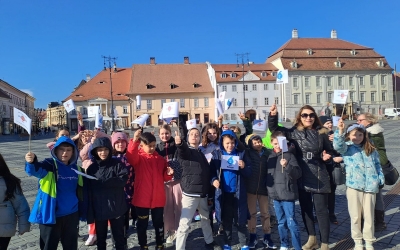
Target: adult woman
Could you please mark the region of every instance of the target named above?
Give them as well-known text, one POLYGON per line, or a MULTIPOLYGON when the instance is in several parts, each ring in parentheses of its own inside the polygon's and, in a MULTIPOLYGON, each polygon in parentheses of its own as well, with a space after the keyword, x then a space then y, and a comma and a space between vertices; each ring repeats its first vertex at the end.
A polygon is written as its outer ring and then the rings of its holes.
MULTIPOLYGON (((368 137, 372 140, 374 146, 379 153, 380 163, 382 168, 389 163, 386 153, 385 143, 383 133, 384 129, 379 125, 378 121, 377 117, 376 117, 370 113, 365 113, 359 115, 357 119, 357 123, 363 125, 366 129, 368 133, 368 137)), ((386 224, 384 220, 384 203, 383 199, 382 190, 380 189, 376 195, 375 214, 375 230, 380 231, 386 229, 386 224)))
POLYGON ((296 147, 296 158, 302 170, 302 177, 298 180, 299 190, 299 199, 303 221, 309 236, 307 243, 302 248, 306 250, 310 250, 318 247, 313 216, 313 205, 315 208, 320 231, 322 245, 321 246, 322 250, 328 249, 330 228, 329 217, 327 208, 328 202, 328 195, 331 191, 329 177, 324 161, 330 160, 332 150, 333 150, 327 135, 320 132, 322 126, 318 117, 313 107, 306 105, 301 108, 296 117, 294 126, 290 129, 278 126, 277 106, 275 104, 271 106, 268 122, 269 129, 273 132, 277 130, 282 131, 288 140, 292 140, 296 147))
POLYGON ((17 219, 18 221, 18 230, 20 235, 21 235, 30 230, 30 223, 28 222, 28 218, 30 213, 30 209, 28 204, 22 192, 21 183, 20 179, 13 175, 10 171, 2 155, 0 153, 0 224, 0 249, 7 249, 10 241, 11 237, 15 235, 16 231, 17 219))

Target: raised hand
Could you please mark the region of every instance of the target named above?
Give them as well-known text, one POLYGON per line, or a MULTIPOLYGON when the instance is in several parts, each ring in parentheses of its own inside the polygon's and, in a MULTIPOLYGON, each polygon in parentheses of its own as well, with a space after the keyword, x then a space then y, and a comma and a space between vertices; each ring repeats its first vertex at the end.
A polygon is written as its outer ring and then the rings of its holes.
POLYGON ((277 107, 275 103, 270 107, 270 115, 273 116, 277 115, 277 107))
POLYGON ((178 132, 176 131, 175 130, 175 135, 174 140, 175 138, 175 143, 176 145, 180 145, 182 142, 181 137, 180 137, 178 132))
POLYGON ((143 130, 139 129, 137 130, 136 130, 133 137, 134 141, 138 141, 140 136, 142 132, 142 131, 143 130))
POLYGON ((83 117, 82 119, 82 115, 79 111, 78 113, 77 118, 78 121, 82 121, 83 117))
POLYGON ((287 164, 287 160, 283 158, 280 160, 280 162, 281 166, 285 168, 287 164))
POLYGON ((246 120, 246 118, 244 114, 239 111, 238 115, 241 120, 246 120))
POLYGON ((340 134, 342 134, 345 128, 345 125, 342 118, 340 119, 339 119, 337 127, 339 130, 340 134))
POLYGON ((324 162, 325 161, 326 161, 330 159, 331 157, 331 155, 327 153, 326 152, 324 149, 323 153, 323 157, 322 157, 324 162))
POLYGON ((245 166, 245 162, 243 160, 239 160, 239 163, 238 164, 240 169, 243 169, 245 166))
POLYGON ((213 186, 218 189, 220 185, 220 182, 218 180, 214 180, 213 182, 213 186))
POLYGON ((218 118, 218 121, 221 121, 222 123, 223 117, 222 113, 218 118))
POLYGON ((26 162, 31 163, 33 163, 35 156, 35 154, 31 152, 28 152, 25 156, 25 158, 26 162))

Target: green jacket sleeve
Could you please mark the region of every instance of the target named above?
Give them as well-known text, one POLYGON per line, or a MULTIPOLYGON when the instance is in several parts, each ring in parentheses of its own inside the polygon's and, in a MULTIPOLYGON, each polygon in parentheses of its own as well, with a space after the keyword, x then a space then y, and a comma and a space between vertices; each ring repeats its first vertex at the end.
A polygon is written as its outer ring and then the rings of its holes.
POLYGON ((386 165, 388 162, 388 160, 386 152, 384 137, 382 132, 375 134, 369 134, 369 136, 373 143, 379 155, 381 165, 386 165))

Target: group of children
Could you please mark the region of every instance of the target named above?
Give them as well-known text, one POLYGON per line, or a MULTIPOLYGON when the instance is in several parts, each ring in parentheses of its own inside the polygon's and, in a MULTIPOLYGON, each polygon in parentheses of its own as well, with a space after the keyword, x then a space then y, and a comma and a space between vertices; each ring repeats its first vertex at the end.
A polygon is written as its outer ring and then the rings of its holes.
MULTIPOLYGON (((236 226, 241 247, 255 248, 258 242, 256 229, 257 201, 259 208, 263 233, 262 241, 267 248, 277 249, 271 238, 270 216, 268 207, 269 199, 273 200, 281 242, 280 249, 285 250, 292 246, 297 250, 301 249, 300 233, 295 214, 295 202, 298 198, 297 179, 301 177, 302 171, 297 162, 294 148, 289 143, 287 152, 282 152, 277 138, 284 135, 277 131, 273 132, 270 141, 272 149, 264 147, 260 136, 246 132, 246 138, 239 139, 238 128, 222 130, 216 123, 208 123, 200 132, 197 128, 185 129, 183 125, 173 138, 170 125, 162 125, 159 134, 161 142, 157 144, 155 134, 137 130, 130 142, 124 133, 118 132, 109 137, 98 131, 83 135, 85 142, 79 144, 80 150, 64 130, 51 148, 51 157, 40 162, 32 151, 26 154, 26 173, 39 178, 39 191, 28 221, 39 224, 41 249, 56 249, 60 240, 64 249, 77 249, 78 225, 80 219, 92 223, 91 241, 97 241, 97 249, 106 249, 107 228, 109 224, 116 250, 126 249, 126 232, 129 227, 129 216, 135 221, 140 248, 147 249, 147 229, 150 213, 155 231, 157 249, 164 249, 164 234, 168 233, 167 242, 171 243, 176 239, 176 249, 184 249, 193 215, 197 210, 200 215, 206 250, 220 248, 213 239, 213 209, 218 226, 218 232, 224 235, 224 250, 232 249, 232 225, 236 226), (80 154, 83 164, 82 168, 76 165, 80 154), (289 243, 289 232, 293 241, 289 243)), ((365 130, 361 126, 347 128, 347 145, 344 138, 344 127, 342 120, 335 135, 334 144, 336 150, 342 154, 346 165, 348 196, 354 197, 349 203, 349 211, 352 216, 352 235, 358 247, 362 244, 359 223, 361 210, 367 208, 359 202, 363 193, 371 194, 369 205, 374 203, 374 193, 383 182, 382 173, 376 162, 376 153, 366 139, 365 130), (373 168, 368 174, 368 187, 360 187, 363 176, 353 171, 359 164, 350 157, 354 150, 360 155, 359 161, 368 162, 373 168), (352 178, 357 178, 357 185, 353 184, 352 178)), ((373 218, 364 215, 364 238, 371 247, 373 239, 373 218)))

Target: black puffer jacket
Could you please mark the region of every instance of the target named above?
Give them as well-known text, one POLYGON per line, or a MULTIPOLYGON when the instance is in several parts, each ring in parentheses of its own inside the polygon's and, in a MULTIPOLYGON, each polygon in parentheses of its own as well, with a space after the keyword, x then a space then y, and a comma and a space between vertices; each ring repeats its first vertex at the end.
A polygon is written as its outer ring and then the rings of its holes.
POLYGON ((124 187, 127 182, 128 176, 128 171, 125 165, 118 159, 112 157, 112 148, 110 140, 105 137, 101 138, 97 138, 94 142, 90 153, 95 160, 87 169, 87 174, 88 174, 97 178, 97 180, 89 179, 89 200, 88 223, 92 223, 96 220, 106 220, 116 218, 125 214, 128 208, 125 196, 124 187), (100 147, 105 147, 109 149, 109 154, 107 159, 101 160, 96 153, 96 149, 100 147))
POLYGON ((322 154, 324 150, 328 153, 332 155, 333 149, 326 133, 321 133, 320 128, 314 129, 302 129, 295 127, 290 129, 282 127, 278 127, 278 115, 274 116, 269 115, 268 124, 270 131, 273 132, 276 130, 282 131, 285 135, 287 139, 294 143, 296 148, 296 158, 302 170, 302 178, 299 179, 298 183, 300 188, 310 192, 319 193, 331 193, 330 182, 330 178, 325 163, 322 159, 322 154))
POLYGON ((247 193, 268 196, 268 191, 265 185, 265 177, 267 173, 267 169, 265 165, 270 154, 272 150, 263 147, 263 152, 261 156, 256 150, 252 149, 252 145, 250 144, 245 153, 247 159, 251 160, 251 176, 246 181, 246 189, 247 193))

